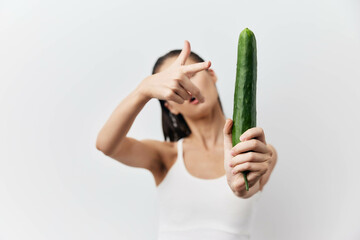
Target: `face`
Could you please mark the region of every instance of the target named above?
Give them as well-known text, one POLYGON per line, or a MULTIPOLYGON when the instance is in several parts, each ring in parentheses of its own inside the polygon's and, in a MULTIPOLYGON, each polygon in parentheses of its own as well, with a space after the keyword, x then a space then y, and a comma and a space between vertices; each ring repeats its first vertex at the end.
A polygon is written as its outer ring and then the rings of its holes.
MULTIPOLYGON (((167 101, 165 105, 172 113, 176 115, 180 113, 186 118, 196 119, 201 118, 209 114, 214 108, 218 104, 218 93, 215 85, 217 80, 215 73, 212 69, 208 69, 208 71, 205 70, 198 72, 190 78, 190 81, 198 88, 205 99, 205 103, 192 104, 187 99, 182 105, 172 101, 167 101)), ((176 57, 166 59, 159 69, 159 71, 162 71, 171 65, 175 61, 176 57)), ((197 63, 189 57, 186 62, 185 65, 197 63)))

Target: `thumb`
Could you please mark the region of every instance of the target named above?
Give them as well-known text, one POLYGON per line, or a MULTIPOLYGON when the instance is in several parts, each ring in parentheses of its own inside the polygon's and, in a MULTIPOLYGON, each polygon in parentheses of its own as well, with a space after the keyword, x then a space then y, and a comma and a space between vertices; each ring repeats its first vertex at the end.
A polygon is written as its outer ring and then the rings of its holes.
POLYGON ((232 145, 232 130, 233 120, 231 119, 227 119, 224 126, 223 130, 224 138, 224 151, 229 151, 231 150, 233 146, 232 145))

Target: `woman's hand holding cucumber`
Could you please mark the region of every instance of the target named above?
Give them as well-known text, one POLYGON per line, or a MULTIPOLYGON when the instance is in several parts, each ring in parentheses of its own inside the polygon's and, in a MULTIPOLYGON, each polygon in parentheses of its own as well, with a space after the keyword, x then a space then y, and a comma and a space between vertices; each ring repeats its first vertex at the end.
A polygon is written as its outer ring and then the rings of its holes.
POLYGON ((198 87, 195 86, 190 80, 191 76, 200 71, 207 69, 211 66, 211 62, 209 61, 185 65, 185 63, 191 52, 190 47, 190 43, 185 40, 184 47, 181 52, 177 58, 169 67, 164 70, 157 73, 149 76, 144 79, 139 86, 142 94, 148 99, 155 98, 168 101, 173 101, 179 104, 183 104, 185 100, 189 100, 193 97, 197 98, 200 102, 204 102, 204 98, 201 93, 198 87))
POLYGON ((233 126, 233 121, 228 119, 225 124, 223 129, 224 137, 224 165, 227 176, 228 184, 235 194, 242 197, 247 195, 251 197, 258 188, 250 188, 260 183, 261 177, 271 168, 273 159, 273 152, 268 143, 266 143, 265 136, 263 129, 259 127, 251 128, 244 132, 240 137, 241 142, 232 147, 232 135, 231 131, 233 126), (241 173, 245 171, 249 171, 247 176, 250 192, 245 191, 245 182, 241 173))

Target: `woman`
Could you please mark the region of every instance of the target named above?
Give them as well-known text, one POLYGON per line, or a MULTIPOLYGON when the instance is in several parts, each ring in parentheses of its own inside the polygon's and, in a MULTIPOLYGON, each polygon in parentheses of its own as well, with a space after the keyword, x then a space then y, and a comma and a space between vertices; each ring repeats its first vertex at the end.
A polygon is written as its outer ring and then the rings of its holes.
POLYGON ((183 49, 172 51, 159 58, 154 67, 153 74, 147 77, 119 104, 98 134, 96 147, 105 154, 129 166, 147 169, 153 174, 157 188, 159 203, 159 240, 194 239, 212 239, 231 240, 248 239, 250 224, 254 202, 268 180, 277 160, 277 155, 274 147, 266 143, 263 129, 259 127, 252 128, 243 133, 238 144, 233 147, 231 138, 232 120, 225 118, 216 87, 217 78, 214 70, 210 69, 211 61, 205 61, 190 50, 190 43, 185 41, 183 49), (153 98, 159 99, 162 107, 162 118, 165 141, 149 140, 137 140, 126 136, 135 118, 147 102, 153 98), (242 172, 246 170, 250 171, 247 176, 250 190, 246 191, 242 172))

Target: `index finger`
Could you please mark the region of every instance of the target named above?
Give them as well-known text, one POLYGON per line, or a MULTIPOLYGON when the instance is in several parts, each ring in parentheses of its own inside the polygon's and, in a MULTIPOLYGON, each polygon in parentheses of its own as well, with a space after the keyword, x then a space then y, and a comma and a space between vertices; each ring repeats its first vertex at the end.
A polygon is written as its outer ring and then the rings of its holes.
POLYGON ((256 139, 251 139, 253 140, 241 142, 235 145, 231 150, 231 154, 234 156, 238 155, 238 154, 247 152, 251 151, 261 153, 268 153, 269 151, 269 150, 266 145, 262 142, 256 139))
POLYGON ((193 74, 200 71, 207 69, 211 66, 211 62, 210 61, 206 61, 204 62, 196 63, 183 66, 182 69, 185 74, 193 74))
POLYGON ((255 138, 264 143, 265 145, 266 143, 264 131, 261 127, 254 127, 247 130, 240 136, 240 140, 242 141, 247 140, 251 140, 249 139, 255 138))

